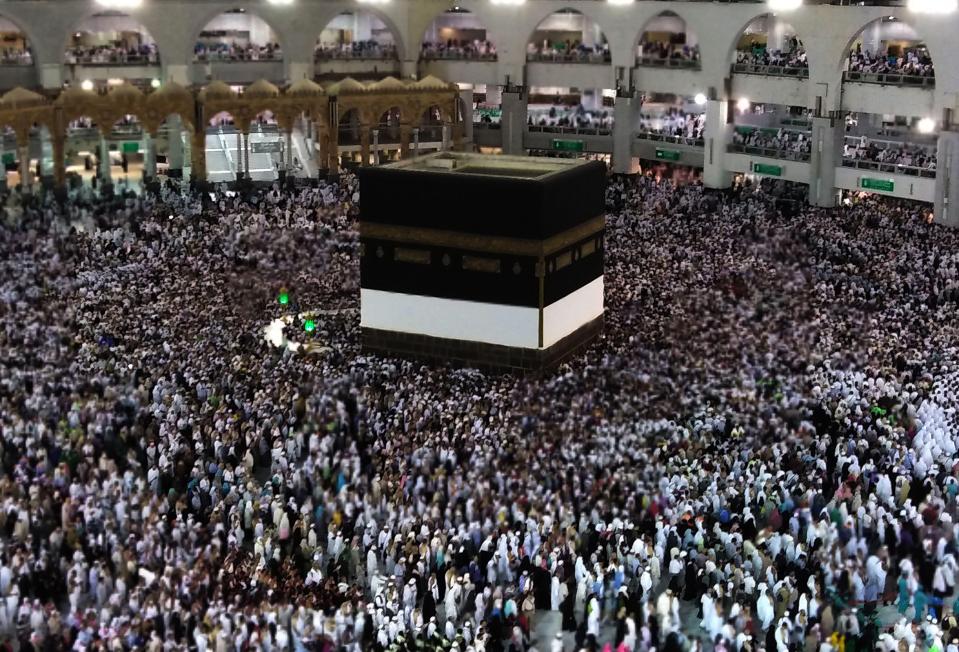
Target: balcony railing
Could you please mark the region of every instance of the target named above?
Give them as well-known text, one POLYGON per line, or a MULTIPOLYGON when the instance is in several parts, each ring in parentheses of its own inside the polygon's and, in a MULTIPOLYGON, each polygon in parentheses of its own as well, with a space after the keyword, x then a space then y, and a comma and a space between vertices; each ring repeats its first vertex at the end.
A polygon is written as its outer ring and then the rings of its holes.
POLYGON ((875 73, 855 71, 844 71, 843 76, 843 81, 887 85, 905 86, 925 88, 932 88, 936 85, 934 76, 923 76, 894 73, 875 73))
POLYGON ((731 66, 731 73, 771 76, 786 77, 805 79, 809 77, 809 71, 808 67, 795 67, 775 65, 764 65, 745 63, 736 63, 731 66))
POLYGON ((422 51, 420 57, 422 61, 434 61, 438 60, 442 61, 449 60, 475 61, 496 62, 498 57, 496 53, 489 53, 485 54, 464 52, 448 51, 422 51))
POLYGON ((200 53, 194 55, 194 62, 236 63, 239 62, 266 62, 283 61, 283 51, 252 54, 244 53, 200 53))
POLYGON ((612 129, 608 127, 598 127, 600 128, 586 127, 558 126, 543 125, 528 125, 526 130, 530 133, 539 133, 560 134, 577 135, 608 136, 612 135, 612 129))
POLYGON ((314 61, 339 60, 356 60, 391 61, 398 60, 397 52, 393 51, 377 51, 369 50, 359 51, 315 50, 314 55, 314 61))
POLYGON ((100 58, 95 56, 78 57, 68 61, 68 65, 78 65, 94 67, 141 66, 146 66, 159 65, 160 61, 158 57, 154 56, 140 55, 128 55, 122 56, 112 55, 106 60, 100 58))
POLYGON ((607 53, 577 54, 576 53, 527 53, 527 62, 554 63, 570 63, 593 64, 606 64, 611 62, 611 55, 607 53))
POLYGON ((667 143, 684 145, 696 147, 704 147, 704 139, 701 137, 691 137, 650 132, 641 131, 635 133, 634 137, 638 139, 667 143))
POLYGON ((843 167, 853 168, 895 174, 920 177, 921 178, 936 178, 936 169, 931 169, 897 164, 883 163, 872 161, 859 159, 843 158, 842 163, 843 167))
POLYGON ((473 122, 473 127, 474 131, 479 130, 501 130, 502 125, 499 123, 477 122, 473 122))
POLYGON ((659 67, 678 69, 701 70, 701 64, 699 60, 676 58, 664 58, 653 56, 637 56, 636 61, 636 66, 659 67))
POLYGON ((729 145, 727 151, 734 153, 740 153, 757 156, 803 162, 808 162, 810 159, 810 153, 806 152, 746 145, 734 143, 729 145))

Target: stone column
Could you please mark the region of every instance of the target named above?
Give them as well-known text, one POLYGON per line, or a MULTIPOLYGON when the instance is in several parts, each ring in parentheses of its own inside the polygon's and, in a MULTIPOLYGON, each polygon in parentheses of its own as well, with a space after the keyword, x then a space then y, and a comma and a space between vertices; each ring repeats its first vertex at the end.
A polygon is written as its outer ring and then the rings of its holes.
MULTIPOLYGON (((59 188, 65 188, 66 180, 65 141, 65 135, 62 133, 57 133, 53 138, 53 157, 55 185, 59 188)), ((3 178, 5 183, 6 174, 4 174, 3 178)), ((0 138, 1 143, 3 138, 0 138)))
POLYGON ((249 158, 250 154, 249 130, 243 132, 243 141, 244 145, 243 152, 243 165, 244 175, 246 178, 250 178, 250 162, 249 158))
POLYGON ((459 90, 460 103, 462 107, 463 133, 463 137, 464 143, 472 143, 473 139, 473 88, 459 90))
POLYGON ((405 60, 401 61, 400 70, 401 78, 406 79, 417 78, 417 60, 413 59, 414 60, 405 60))
POLYGON ((613 141, 611 167, 613 173, 628 174, 636 172, 633 163, 632 148, 633 134, 638 125, 638 117, 642 102, 641 96, 633 92, 624 91, 623 95, 617 94, 614 106, 613 141))
POLYGON ((99 165, 100 181, 103 186, 112 185, 112 174, 109 147, 107 139, 101 133, 100 137, 99 156, 99 165))
POLYGON ((959 131, 943 131, 939 134, 937 150, 937 172, 935 184, 934 205, 934 214, 936 222, 955 228, 959 227, 959 131))
POLYGON ((831 207, 837 205, 838 193, 835 185, 836 177, 836 167, 841 164, 845 125, 842 117, 812 117, 809 193, 809 203, 814 206, 831 207))
POLYGON ((293 128, 292 124, 286 132, 285 149, 285 157, 284 168, 287 173, 291 173, 293 170, 293 128))
POLYGON ((143 178, 144 182, 150 182, 156 177, 156 162, 155 145, 152 137, 149 133, 145 131, 143 137, 144 154, 143 155, 143 178))
POLYGON ((181 120, 179 116, 173 115, 168 119, 168 148, 167 155, 169 176, 174 177, 181 177, 184 161, 182 131, 181 120))
POLYGON ((729 102, 723 100, 709 99, 706 104, 704 167, 703 178, 705 187, 719 189, 731 187, 733 174, 725 168, 725 155, 727 147, 730 141, 733 127, 732 120, 732 113, 729 102))
POLYGON ((361 166, 369 166, 370 154, 370 128, 365 124, 361 126, 360 141, 360 148, 361 166))
POLYGON ((528 98, 525 88, 512 87, 503 91, 502 96, 502 116, 501 120, 502 140, 502 149, 504 154, 517 155, 522 155, 526 153, 523 140, 527 124, 528 104, 528 98))
POLYGON ((379 129, 372 129, 372 134, 373 164, 378 166, 380 163, 379 134, 379 129))
POLYGON ((28 142, 22 144, 18 142, 18 158, 21 190, 25 192, 30 191, 32 184, 32 179, 30 169, 29 144, 28 142))
POLYGON ((410 154, 410 145, 412 138, 412 125, 401 123, 400 128, 400 157, 406 159, 410 154))

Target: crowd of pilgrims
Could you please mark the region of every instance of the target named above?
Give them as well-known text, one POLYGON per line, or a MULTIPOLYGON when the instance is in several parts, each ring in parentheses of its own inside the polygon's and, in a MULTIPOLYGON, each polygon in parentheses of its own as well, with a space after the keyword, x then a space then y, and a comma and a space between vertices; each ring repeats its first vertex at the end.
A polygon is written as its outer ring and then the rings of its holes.
POLYGON ((314 56, 316 60, 329 59, 356 58, 381 59, 396 59, 398 55, 395 44, 389 43, 382 43, 372 40, 338 43, 317 43, 314 49, 314 56))
POLYGON ((764 47, 748 50, 737 50, 736 55, 736 63, 757 66, 776 66, 790 68, 809 68, 805 49, 797 45, 791 49, 785 51, 781 50, 769 50, 764 47))
POLYGON ((799 155, 808 155, 811 150, 811 138, 808 132, 780 128, 776 129, 764 129, 743 127, 733 131, 733 143, 747 147, 773 149, 779 152, 789 152, 799 155))
POLYGON ((571 127, 583 129, 610 129, 613 125, 613 109, 606 107, 587 109, 582 103, 574 106, 558 105, 551 105, 547 108, 530 105, 527 114, 527 121, 529 126, 546 126, 571 127))
POLYGON ((267 43, 263 45, 248 43, 244 44, 235 42, 198 42, 194 48, 194 58, 198 61, 236 61, 277 60, 282 59, 283 53, 279 43, 267 43))
POLYGON ((639 127, 641 132, 681 137, 696 140, 703 138, 705 122, 705 112, 697 113, 688 113, 679 107, 672 106, 660 113, 641 114, 639 127))
POLYGON ((609 63, 611 59, 608 43, 587 45, 577 40, 567 40, 563 41, 535 43, 527 44, 527 59, 531 61, 564 61, 598 63, 609 63))
POLYGON ((137 45, 130 45, 119 42, 106 44, 68 47, 65 52, 65 60, 66 64, 89 63, 115 63, 119 64, 132 63, 158 63, 158 53, 155 43, 145 43, 137 45))
POLYGON ((487 40, 459 40, 449 39, 441 42, 424 42, 421 47, 421 58, 425 60, 437 59, 496 60, 497 52, 494 44, 487 40))
POLYGON ((700 53, 698 44, 696 45, 677 44, 658 42, 643 42, 638 47, 638 57, 664 60, 668 59, 672 60, 695 61, 700 61, 700 53))
POLYGON ((927 77, 934 77, 934 67, 931 59, 925 49, 910 49, 894 54, 887 51, 875 53, 863 50, 859 43, 855 50, 850 50, 847 69, 852 72, 869 73, 885 73, 927 77))
POLYGON ((858 138, 847 138, 844 144, 843 158, 854 160, 860 160, 932 170, 936 170, 937 156, 935 146, 927 146, 902 142, 882 141, 869 140, 865 136, 858 138))
POLYGON ((583 355, 544 375, 519 378, 364 355, 359 345, 358 182, 345 176, 314 187, 211 194, 163 188, 160 193, 55 201, 11 194, 3 199, 0 250, 0 646, 25 650, 512 650, 805 652, 958 650, 959 627, 951 605, 956 580, 958 359, 955 351, 959 234, 932 223, 923 207, 867 198, 835 209, 800 207, 769 189, 740 185, 725 193, 648 178, 610 178, 606 192, 606 332, 583 355), (293 321, 288 338, 317 345, 294 352, 265 341, 262 329, 278 316, 317 310, 312 334, 293 321))

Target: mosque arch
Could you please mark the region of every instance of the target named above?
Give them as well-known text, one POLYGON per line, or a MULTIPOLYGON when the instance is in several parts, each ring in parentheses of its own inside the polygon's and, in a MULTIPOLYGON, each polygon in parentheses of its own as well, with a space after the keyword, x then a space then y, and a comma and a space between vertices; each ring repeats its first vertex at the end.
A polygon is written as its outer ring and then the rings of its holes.
POLYGON ((842 51, 842 58, 838 63, 840 70, 848 69, 853 54, 860 53, 876 54, 883 52, 896 56, 912 52, 921 58, 927 58, 931 65, 934 60, 926 43, 911 24, 894 16, 882 16, 866 23, 849 39, 842 51))
POLYGON ((273 54, 272 58, 281 60, 287 56, 287 43, 283 34, 259 14, 242 7, 213 14, 194 34, 192 60, 204 60, 218 56, 232 46, 263 49, 273 54))
POLYGON ((691 29, 687 20, 675 11, 666 10, 659 13, 648 20, 637 35, 636 46, 637 56, 644 57, 644 53, 657 54, 665 51, 686 50, 695 49, 698 53, 699 41, 698 35, 691 29), (657 52, 649 52, 653 49, 657 52))
POLYGON ((787 52, 803 48, 803 41, 797 30, 790 24, 774 13, 766 12, 751 18, 736 34, 726 57, 735 64, 738 52, 750 52, 758 50, 777 50, 787 52))
MULTIPOLYGON (((457 47, 461 48, 470 47, 477 51, 474 58, 496 60, 496 41, 490 37, 489 31, 476 13, 459 7, 453 7, 435 16, 426 29, 421 40, 421 59, 424 55, 429 44, 457 47)), ((449 57, 453 58, 468 58, 466 57, 449 57)))
POLYGON ((567 7, 549 12, 539 20, 527 40, 527 54, 545 51, 568 51, 579 45, 596 48, 604 53, 604 61, 611 61, 608 38, 598 22, 580 10, 567 7))
POLYGON ((101 63, 126 64, 156 64, 160 62, 160 54, 155 40, 145 26, 135 17, 120 11, 106 10, 89 15, 78 23, 71 31, 65 44, 64 59, 65 63, 101 63))
POLYGON ((333 16, 326 24, 317 37, 316 46, 317 58, 333 58, 337 48, 344 52, 354 51, 363 44, 369 44, 370 56, 377 58, 404 59, 404 49, 400 34, 390 18, 381 12, 371 8, 365 7, 361 9, 343 11, 333 16))

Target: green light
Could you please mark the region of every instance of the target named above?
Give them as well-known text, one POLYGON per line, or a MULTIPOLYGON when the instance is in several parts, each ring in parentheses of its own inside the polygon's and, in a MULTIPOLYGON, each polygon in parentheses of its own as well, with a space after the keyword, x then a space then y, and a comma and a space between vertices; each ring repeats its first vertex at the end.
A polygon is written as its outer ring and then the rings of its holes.
POLYGON ((316 326, 314 320, 310 319, 304 320, 304 328, 306 332, 313 332, 316 326))
POLYGON ((287 305, 289 301, 289 296, 287 291, 284 289, 282 289, 278 297, 278 300, 281 305, 287 305))

